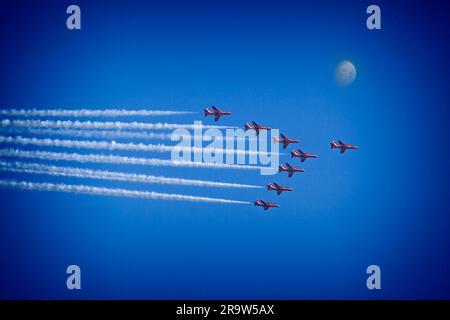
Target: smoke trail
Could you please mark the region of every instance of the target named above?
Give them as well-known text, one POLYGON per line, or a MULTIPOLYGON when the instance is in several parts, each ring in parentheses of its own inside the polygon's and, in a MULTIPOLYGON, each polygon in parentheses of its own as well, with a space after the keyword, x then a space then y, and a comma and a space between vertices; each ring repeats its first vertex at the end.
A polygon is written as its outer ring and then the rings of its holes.
MULTIPOLYGON (((23 145, 30 145, 42 147, 53 147, 74 148, 83 149, 106 150, 116 150, 158 152, 171 152, 175 150, 179 152, 208 153, 216 152, 217 153, 236 155, 258 155, 264 152, 245 150, 223 149, 209 148, 189 147, 173 146, 169 146, 161 144, 154 145, 152 144, 119 143, 114 141, 92 141, 70 140, 49 139, 27 138, 19 136, 15 137, 0 136, 0 143, 5 143, 23 145)), ((274 155, 280 155, 277 153, 271 153, 274 155)))
POLYGON ((85 163, 99 163, 118 164, 137 165, 158 166, 181 167, 203 168, 222 169, 261 170, 265 168, 260 166, 241 165, 233 164, 211 163, 190 161, 172 160, 167 160, 152 158, 139 158, 122 156, 104 155, 88 154, 66 153, 39 151, 27 151, 19 149, 0 149, 0 157, 13 157, 31 159, 36 159, 56 161, 71 161, 85 163))
POLYGON ((84 138, 124 139, 132 139, 155 140, 171 140, 171 134, 163 133, 159 133, 140 131, 131 131, 109 130, 90 130, 68 129, 43 129, 39 128, 35 129, 31 128, 15 128, 12 127, 8 128, 0 128, 7 131, 8 133, 21 134, 46 135, 53 136, 64 136, 84 138))
MULTIPOLYGON (((3 128, 0 127, 0 131, 5 131, 9 134, 29 134, 38 135, 61 136, 84 138, 122 139, 131 139, 154 140, 171 140, 172 134, 141 131, 132 131, 110 130, 61 129, 24 128, 7 127, 3 128)), ((233 141, 244 140, 253 141, 257 139, 254 137, 238 137, 233 136, 231 137, 223 137, 223 142, 228 140, 233 141)), ((181 136, 184 139, 191 138, 194 140, 198 140, 203 141, 203 139, 211 136, 206 135, 200 136, 190 135, 181 136)))
POLYGON ((80 129, 108 129, 123 130, 127 129, 146 130, 164 130, 187 129, 193 130, 202 128, 205 129, 219 129, 236 128, 231 126, 204 125, 186 124, 155 123, 139 122, 122 122, 118 121, 112 122, 104 121, 106 122, 92 121, 73 121, 67 120, 63 121, 43 120, 13 120, 5 119, 0 122, 0 127, 13 127, 36 128, 57 128, 80 129))
POLYGON ((0 110, 0 115, 6 116, 29 117, 107 117, 140 116, 162 116, 179 115, 194 114, 198 112, 178 111, 150 110, 138 110, 116 109, 105 109, 101 110, 93 109, 76 109, 72 110, 66 109, 50 109, 46 110, 34 109, 8 109, 4 110, 0 110))
POLYGON ((35 163, 12 162, 0 161, 0 171, 14 172, 32 174, 43 174, 53 176, 73 177, 85 179, 93 179, 119 181, 138 182, 142 183, 179 185, 205 187, 234 188, 262 188, 261 186, 242 184, 220 182, 188 179, 173 178, 169 178, 161 176, 156 176, 140 174, 132 174, 121 172, 116 172, 100 170, 93 170, 80 168, 52 166, 35 163))
POLYGON ((154 192, 143 191, 122 189, 98 187, 82 185, 55 184, 51 183, 37 183, 24 181, 8 180, 0 180, 0 187, 14 189, 45 191, 50 191, 70 193, 109 196, 124 197, 139 198, 157 200, 167 200, 182 201, 199 202, 212 203, 235 204, 252 204, 249 202, 224 199, 175 194, 160 193, 154 192))

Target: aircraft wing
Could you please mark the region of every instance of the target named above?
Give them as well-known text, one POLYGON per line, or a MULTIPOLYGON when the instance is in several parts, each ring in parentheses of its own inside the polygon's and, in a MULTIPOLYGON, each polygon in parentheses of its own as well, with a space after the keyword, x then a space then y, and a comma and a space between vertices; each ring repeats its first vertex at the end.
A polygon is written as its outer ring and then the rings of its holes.
POLYGON ((342 154, 347 150, 344 148, 342 148, 340 151, 341 155, 342 154))
POLYGON ((216 122, 220 119, 221 115, 218 113, 216 113, 214 117, 214 119, 216 122))
POLYGON ((304 157, 302 159, 301 157, 301 162, 303 162, 307 159, 304 157))
POLYGON ((281 132, 280 135, 283 139, 287 139, 286 138, 281 132))
POLYGON ((282 145, 283 145, 283 149, 285 149, 289 144, 289 142, 285 141, 284 141, 282 145))
POLYGON ((292 176, 294 173, 295 172, 291 171, 288 173, 288 177, 292 177, 292 176))
POLYGON ((215 111, 219 111, 215 106, 211 106, 211 108, 215 111))
POLYGON ((340 140, 338 140, 338 143, 342 145, 346 144, 340 140))
POLYGON ((277 195, 280 195, 282 192, 282 190, 278 190, 277 193, 277 195))

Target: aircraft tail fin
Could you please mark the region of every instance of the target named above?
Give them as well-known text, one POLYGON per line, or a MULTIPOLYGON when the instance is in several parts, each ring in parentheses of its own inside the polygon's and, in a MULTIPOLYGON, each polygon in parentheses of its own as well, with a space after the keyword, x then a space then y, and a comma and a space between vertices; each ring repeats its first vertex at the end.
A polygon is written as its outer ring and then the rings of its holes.
POLYGON ((251 125, 247 123, 246 125, 245 123, 245 131, 252 129, 252 126, 251 125))
POLYGON ((204 111, 204 115, 205 117, 209 115, 213 114, 213 112, 207 108, 205 108, 204 111))

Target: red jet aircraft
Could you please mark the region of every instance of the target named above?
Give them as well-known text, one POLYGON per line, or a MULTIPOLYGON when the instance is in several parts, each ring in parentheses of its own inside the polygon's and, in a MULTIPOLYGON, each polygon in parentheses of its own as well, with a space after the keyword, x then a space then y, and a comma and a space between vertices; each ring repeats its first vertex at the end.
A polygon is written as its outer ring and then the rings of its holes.
POLYGON ((293 167, 287 163, 284 164, 286 165, 280 165, 279 168, 279 172, 283 172, 284 171, 288 172, 288 177, 292 177, 292 175, 296 172, 304 172, 304 169, 300 169, 300 168, 293 167))
POLYGON ((212 110, 211 110, 207 108, 204 109, 204 114, 206 118, 209 115, 213 115, 214 117, 214 121, 216 121, 217 122, 221 116, 226 115, 231 115, 231 112, 223 111, 218 109, 214 106, 211 106, 212 110))
POLYGON ((268 210, 270 208, 279 208, 280 206, 280 205, 270 202, 265 201, 258 199, 254 202, 255 207, 256 206, 259 206, 264 208, 264 210, 268 210))
POLYGON ((250 129, 255 130, 257 136, 258 134, 259 136, 259 131, 262 130, 266 130, 270 131, 271 129, 270 127, 259 125, 254 121, 252 121, 250 125, 248 122, 245 126, 245 131, 250 130, 250 129))
POLYGON ((279 195, 284 191, 293 191, 293 189, 288 187, 278 185, 278 184, 274 182, 272 183, 267 184, 267 190, 276 190, 277 195, 279 195))
POLYGON ((288 138, 282 134, 280 134, 280 137, 275 137, 274 140, 275 142, 279 142, 283 145, 283 149, 284 149, 291 143, 299 143, 299 140, 294 139, 290 138, 288 138))
POLYGON ((308 158, 315 158, 319 157, 317 155, 305 152, 301 151, 303 150, 298 149, 291 152, 291 158, 297 157, 301 159, 301 162, 303 162, 308 158))
POLYGON ((333 140, 330 144, 331 145, 331 149, 340 149, 340 153, 342 154, 343 153, 348 149, 357 149, 360 147, 348 144, 345 143, 340 140, 337 142, 333 140))

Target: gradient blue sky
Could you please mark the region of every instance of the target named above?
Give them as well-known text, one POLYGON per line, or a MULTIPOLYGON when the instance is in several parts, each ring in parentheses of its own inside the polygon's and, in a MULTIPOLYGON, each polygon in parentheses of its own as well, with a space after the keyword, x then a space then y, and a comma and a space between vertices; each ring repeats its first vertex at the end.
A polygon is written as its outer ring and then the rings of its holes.
MULTIPOLYGON (((281 203, 282 207, 267 214, 252 206, 156 201, 10 190, 0 190, 0 298, 72 298, 205 299, 223 298, 306 299, 450 298, 449 218, 448 84, 450 79, 448 5, 445 1, 425 2, 376 1, 382 11, 382 31, 368 31, 365 26, 367 1, 213 2, 75 1, 82 9, 82 31, 68 31, 65 26, 67 1, 3 1, 0 5, 0 108, 37 107, 90 108, 161 108, 198 111, 213 103, 233 112, 233 116, 222 119, 224 125, 240 125, 252 119, 280 129, 284 134, 302 139, 302 150, 319 154, 319 158, 305 161, 306 172, 289 179, 284 175, 265 177, 254 172, 99 165, 83 165, 87 167, 190 178, 261 184, 273 181, 296 188, 294 193, 279 196, 264 190, 231 190, 90 181, 1 173, 2 178, 87 184, 220 197, 252 201, 257 197, 281 203), (343 59, 353 61, 359 74, 350 87, 338 87, 333 80, 334 67, 343 59), (370 263, 382 266, 382 291, 367 291, 365 270, 370 263), (65 268, 72 263, 82 268, 82 291, 67 291, 65 268), (330 139, 341 139, 361 146, 360 150, 342 155, 329 149, 330 139)), ((190 123, 202 117, 197 115, 145 120, 190 123)))

